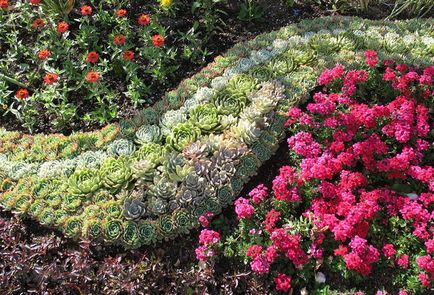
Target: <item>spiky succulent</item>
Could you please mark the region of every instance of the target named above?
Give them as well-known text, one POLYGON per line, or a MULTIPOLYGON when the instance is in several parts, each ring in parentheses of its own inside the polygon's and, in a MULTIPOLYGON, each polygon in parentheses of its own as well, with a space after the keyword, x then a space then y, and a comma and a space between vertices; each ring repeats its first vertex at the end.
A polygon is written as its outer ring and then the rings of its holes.
POLYGON ((131 179, 132 175, 130 164, 131 162, 129 158, 125 157, 121 157, 117 158, 107 158, 102 165, 100 169, 100 176, 102 185, 108 190, 112 192, 116 192, 128 185, 131 179))
POLYGON ((178 151, 182 151, 187 145, 197 140, 201 134, 201 130, 193 124, 189 123, 182 123, 177 125, 173 128, 171 132, 166 138, 166 142, 174 149, 178 151))
POLYGON ((92 194, 98 190, 101 186, 101 180, 97 169, 82 169, 77 171, 68 178, 68 192, 72 195, 83 197, 88 196, 92 194))
POLYGON ((83 233, 84 231, 84 236, 94 238, 94 239, 100 237, 103 231, 103 225, 101 220, 94 218, 96 219, 91 219, 93 218, 89 219, 86 219, 84 222, 83 233))
POLYGON ((216 108, 208 103, 204 105, 200 105, 190 111, 190 121, 196 126, 200 128, 203 133, 209 133, 218 130, 220 126, 220 117, 216 108))
POLYGON ((124 231, 123 229, 122 239, 123 243, 133 248, 136 248, 140 243, 139 227, 137 223, 133 221, 125 221, 123 225, 124 231))
POLYGON ((139 144, 142 145, 148 143, 160 143, 162 138, 161 132, 159 127, 156 125, 142 125, 144 126, 140 127, 136 133, 136 137, 135 141, 139 144))

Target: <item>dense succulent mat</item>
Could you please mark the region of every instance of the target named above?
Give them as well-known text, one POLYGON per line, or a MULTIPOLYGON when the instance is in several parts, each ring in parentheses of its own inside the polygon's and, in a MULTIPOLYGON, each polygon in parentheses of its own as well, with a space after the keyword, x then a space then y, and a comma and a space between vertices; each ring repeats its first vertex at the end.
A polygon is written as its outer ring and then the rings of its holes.
POLYGON ((249 179, 276 150, 283 133, 286 108, 304 100, 316 85, 316 77, 325 68, 340 62, 348 67, 360 63, 362 52, 373 48, 381 55, 415 65, 425 65, 433 62, 434 50, 434 25, 432 19, 394 22, 379 22, 342 17, 307 20, 258 37, 248 43, 237 45, 193 77, 182 82, 176 90, 168 93, 164 99, 130 120, 108 126, 99 131, 67 135, 26 135, 0 129, 0 206, 19 214, 25 214, 38 220, 42 224, 59 229, 68 236, 75 238, 84 237, 134 248, 144 244, 150 244, 163 239, 170 239, 187 232, 197 225, 197 217, 208 211, 218 213, 223 206, 230 204, 249 179))

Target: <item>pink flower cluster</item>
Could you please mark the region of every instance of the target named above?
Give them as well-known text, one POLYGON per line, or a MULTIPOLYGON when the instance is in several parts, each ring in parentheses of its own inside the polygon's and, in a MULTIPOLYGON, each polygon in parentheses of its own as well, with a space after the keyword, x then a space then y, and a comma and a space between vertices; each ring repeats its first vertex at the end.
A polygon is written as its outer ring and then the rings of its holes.
POLYGON ((218 232, 211 230, 207 229, 203 229, 200 234, 199 238, 199 242, 200 246, 195 250, 196 256, 197 259, 201 261, 205 261, 209 258, 214 256, 214 251, 213 249, 216 244, 220 241, 220 235, 218 232))
POLYGON ((351 270, 354 270, 365 276, 370 274, 372 270, 372 264, 378 261, 380 255, 378 250, 373 246, 368 244, 366 240, 358 236, 354 236, 349 244, 352 251, 349 253, 344 255, 344 258, 347 268, 351 270))
POLYGON ((245 218, 249 219, 254 212, 255 211, 253 206, 251 205, 249 200, 241 197, 235 201, 235 211, 239 219, 244 218, 245 218))

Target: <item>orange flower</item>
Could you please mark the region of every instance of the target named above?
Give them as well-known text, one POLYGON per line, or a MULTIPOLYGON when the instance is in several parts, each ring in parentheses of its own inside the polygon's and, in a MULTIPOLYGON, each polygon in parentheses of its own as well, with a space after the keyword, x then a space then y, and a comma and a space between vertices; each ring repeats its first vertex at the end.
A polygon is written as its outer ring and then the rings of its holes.
POLYGON ((127 50, 129 51, 125 51, 123 54, 123 58, 124 60, 128 60, 130 61, 134 59, 135 53, 133 51, 127 50))
POLYGON ((149 15, 147 14, 141 14, 138 18, 138 23, 141 25, 145 25, 145 26, 149 25, 151 20, 149 15))
POLYGON ((33 29, 39 28, 44 26, 45 24, 45 23, 41 18, 37 18, 39 19, 34 20, 32 26, 33 29))
POLYGON ((114 39, 114 43, 120 45, 124 44, 126 41, 126 39, 124 35, 120 34, 116 35, 114 39))
POLYGON ((3 9, 7 9, 9 6, 9 1, 7 0, 0 0, 0 8, 3 9))
POLYGON ((62 33, 66 32, 67 30, 68 32, 69 27, 68 23, 65 22, 65 21, 61 21, 63 22, 58 23, 57 28, 57 32, 62 33))
POLYGON ((158 34, 152 37, 152 43, 153 43, 155 47, 159 47, 163 46, 165 42, 165 38, 162 35, 158 34))
POLYGON ((50 51, 47 49, 42 49, 42 50, 38 52, 38 56, 41 60, 45 60, 47 57, 51 55, 50 51))
POLYGON ((126 15, 127 11, 124 9, 118 9, 116 13, 118 17, 123 17, 126 15))
POLYGON ((54 73, 47 73, 44 77, 44 83, 47 85, 51 85, 58 81, 58 75, 54 73))
POLYGON ((91 83, 94 83, 98 81, 100 76, 98 72, 92 71, 91 71, 86 74, 86 80, 91 83))
POLYGON ((28 97, 29 95, 29 93, 27 89, 21 88, 23 89, 19 89, 16 93, 16 97, 20 99, 24 99, 28 97))
POLYGON ((81 13, 83 16, 87 15, 91 15, 92 13, 92 7, 88 5, 83 5, 81 8, 81 13))
POLYGON ((92 63, 97 63, 99 59, 99 54, 97 52, 93 51, 91 52, 89 52, 86 58, 86 61, 92 63))
POLYGON ((29 0, 30 4, 34 5, 38 5, 41 1, 42 0, 30 0, 30 2, 29 0))

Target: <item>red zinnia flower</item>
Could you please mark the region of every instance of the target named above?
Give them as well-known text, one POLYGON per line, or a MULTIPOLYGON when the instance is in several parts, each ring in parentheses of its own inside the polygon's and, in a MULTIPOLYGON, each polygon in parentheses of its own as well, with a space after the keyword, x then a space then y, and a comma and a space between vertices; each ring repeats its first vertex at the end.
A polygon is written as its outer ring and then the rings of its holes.
POLYGON ((81 13, 83 16, 86 15, 91 15, 92 13, 92 7, 88 5, 83 5, 81 8, 81 13))
POLYGON ((51 55, 50 51, 47 49, 42 49, 42 50, 38 52, 38 56, 41 60, 45 60, 47 57, 51 55))
POLYGON ((57 32, 62 33, 66 32, 67 30, 68 32, 69 27, 68 23, 67 23, 63 21, 59 23, 58 22, 57 28, 57 32))
POLYGON ((159 47, 163 46, 165 42, 165 38, 162 35, 158 34, 152 37, 152 43, 153 43, 155 47, 159 47))
POLYGON ((47 85, 51 85, 58 81, 58 75, 54 73, 47 73, 44 77, 44 83, 47 85))
POLYGON ((29 93, 27 89, 19 89, 16 93, 16 97, 20 99, 24 99, 28 97, 29 95, 29 93))
POLYGON ((149 25, 151 20, 149 15, 147 14, 141 14, 138 18, 138 23, 141 25, 149 25))
POLYGON ((34 20, 32 26, 32 28, 36 29, 37 28, 42 27, 46 24, 45 23, 41 18, 37 18, 39 19, 34 20))
POLYGON ((127 50, 129 51, 125 51, 123 54, 124 61, 125 60, 133 60, 135 55, 135 53, 133 51, 127 50))
POLYGON ((30 0, 30 2, 29 0, 30 4, 34 5, 38 5, 41 1, 42 0, 30 0))
POLYGON ((120 34, 116 35, 114 39, 114 43, 120 45, 124 44, 126 41, 126 39, 124 35, 120 34))
POLYGON ((98 62, 99 58, 99 54, 97 52, 93 51, 91 52, 89 52, 86 58, 86 61, 91 63, 95 63, 98 62))
POLYGON ((98 81, 100 76, 99 77, 99 73, 94 71, 91 71, 86 74, 86 80, 91 83, 94 83, 98 81))
POLYGON ((9 3, 8 0, 0 0, 0 8, 5 9, 7 9, 9 7, 9 3))
POLYGON ((118 17, 123 17, 126 15, 127 11, 124 9, 118 9, 116 13, 118 17))

